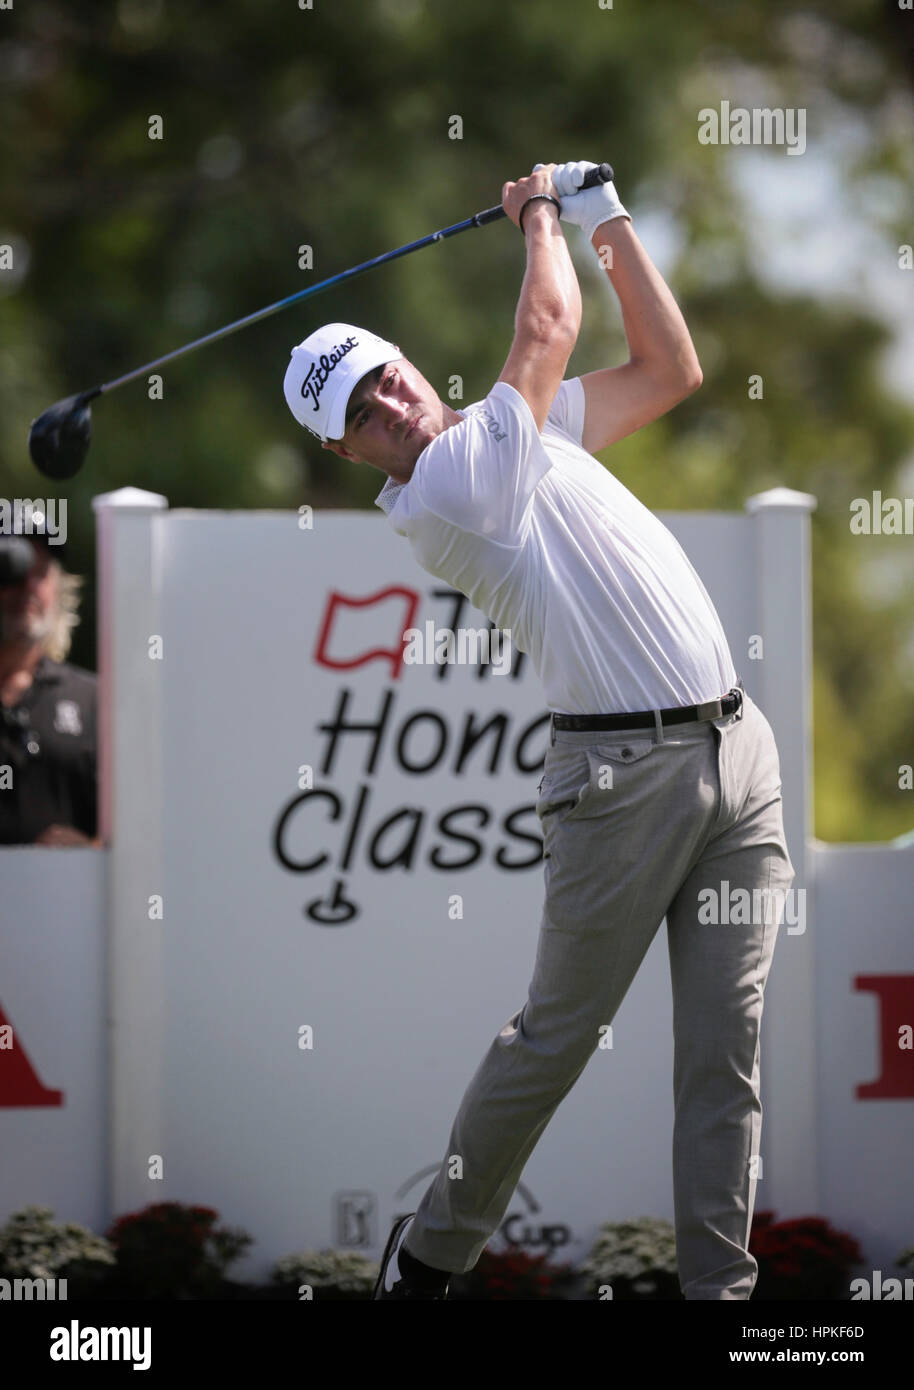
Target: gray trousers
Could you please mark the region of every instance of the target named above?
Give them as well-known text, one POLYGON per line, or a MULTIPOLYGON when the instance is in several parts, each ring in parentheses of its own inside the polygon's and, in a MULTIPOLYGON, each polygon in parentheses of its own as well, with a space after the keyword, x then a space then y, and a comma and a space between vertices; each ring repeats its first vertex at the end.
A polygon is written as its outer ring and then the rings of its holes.
POLYGON ((749 1299, 758 1269, 747 1248, 754 1203, 762 1113, 759 1095, 759 1045, 763 992, 793 872, 783 832, 779 762, 771 728, 758 707, 746 696, 740 713, 718 720, 622 733, 554 732, 536 805, 544 836, 545 903, 527 1002, 497 1034, 464 1094, 440 1169, 422 1199, 405 1244, 418 1259, 439 1269, 462 1273, 472 1268, 503 1218, 528 1158, 561 1100, 574 1084, 614 1017, 662 921, 666 917, 673 1000, 674 1068, 673 1190, 679 1279, 685 1299, 749 1299), (734 910, 741 890, 749 890, 750 911, 734 910))

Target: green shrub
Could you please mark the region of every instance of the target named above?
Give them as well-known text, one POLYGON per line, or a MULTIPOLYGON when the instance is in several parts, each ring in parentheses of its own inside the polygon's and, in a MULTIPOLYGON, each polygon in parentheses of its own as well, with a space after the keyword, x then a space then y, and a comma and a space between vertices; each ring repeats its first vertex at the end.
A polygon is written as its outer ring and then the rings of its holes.
POLYGON ((68 1296, 76 1296, 104 1274, 116 1259, 110 1243, 76 1222, 54 1223, 52 1208, 30 1205, 13 1214, 0 1230, 0 1277, 11 1280, 19 1278, 38 1279, 65 1279, 78 1287, 68 1290, 68 1296))
POLYGON ((333 1296, 370 1298, 379 1273, 379 1261, 372 1260, 358 1252, 325 1249, 290 1254, 277 1260, 271 1272, 272 1283, 295 1287, 308 1286, 320 1297, 328 1298, 333 1296))
POLYGON ((669 1222, 659 1219, 642 1217, 633 1221, 603 1224, 589 1255, 579 1269, 595 1297, 607 1286, 612 1290, 612 1299, 645 1300, 674 1299, 680 1297, 674 1228, 669 1222))

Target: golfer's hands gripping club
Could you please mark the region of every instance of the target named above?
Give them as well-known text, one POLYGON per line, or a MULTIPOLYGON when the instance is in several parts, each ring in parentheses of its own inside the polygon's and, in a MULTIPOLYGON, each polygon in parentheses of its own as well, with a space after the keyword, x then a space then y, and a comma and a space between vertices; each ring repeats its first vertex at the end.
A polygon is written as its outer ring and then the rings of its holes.
MULTIPOLYGON (((503 185, 502 196, 502 205, 506 214, 513 223, 520 228, 520 215, 529 199, 542 195, 554 198, 557 196, 552 185, 552 173, 556 165, 538 165, 535 171, 515 182, 508 181, 503 185)), ((558 212, 545 197, 530 204, 525 213, 523 231, 529 227, 534 217, 542 217, 547 215, 553 220, 558 212)))
POLYGON ((560 199, 562 220, 579 227, 590 241, 599 225, 614 218, 624 217, 631 221, 631 217, 620 201, 613 182, 609 181, 586 188, 582 187, 588 174, 599 167, 590 161, 573 161, 555 165, 536 164, 534 172, 552 169, 552 191, 560 199))

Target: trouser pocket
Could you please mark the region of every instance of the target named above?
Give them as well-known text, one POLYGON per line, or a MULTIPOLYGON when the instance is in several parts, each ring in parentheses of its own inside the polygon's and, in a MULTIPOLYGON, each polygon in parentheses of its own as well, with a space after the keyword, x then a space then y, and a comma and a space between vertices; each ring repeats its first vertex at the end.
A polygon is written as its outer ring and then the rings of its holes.
POLYGON ((565 820, 587 819, 605 814, 612 806, 612 793, 617 791, 620 779, 625 782, 625 769, 644 762, 653 752, 656 746, 652 738, 640 737, 603 741, 596 745, 557 743, 549 748, 543 777, 539 785, 536 811, 541 821, 547 817, 559 815, 565 820))

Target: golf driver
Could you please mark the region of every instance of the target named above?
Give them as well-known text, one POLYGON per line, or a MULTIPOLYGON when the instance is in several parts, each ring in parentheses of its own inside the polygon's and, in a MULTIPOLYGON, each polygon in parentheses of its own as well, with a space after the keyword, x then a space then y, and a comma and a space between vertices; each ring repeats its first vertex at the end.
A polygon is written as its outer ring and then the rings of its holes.
MULTIPOLYGON (((28 441, 30 456, 40 472, 53 479, 65 479, 74 476, 84 461, 91 439, 90 401, 172 360, 278 312, 292 304, 346 281, 373 268, 474 227, 484 226, 506 216, 503 207, 498 205, 399 248, 371 259, 209 333, 113 380, 56 402, 32 422, 28 441)), ((614 174, 610 164, 603 163, 586 173, 582 188, 612 181, 614 174)))

